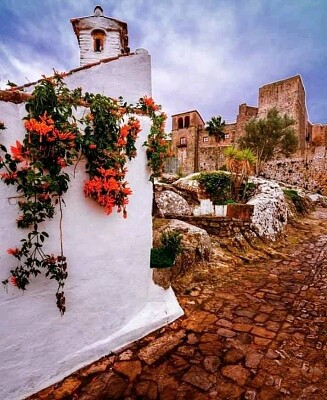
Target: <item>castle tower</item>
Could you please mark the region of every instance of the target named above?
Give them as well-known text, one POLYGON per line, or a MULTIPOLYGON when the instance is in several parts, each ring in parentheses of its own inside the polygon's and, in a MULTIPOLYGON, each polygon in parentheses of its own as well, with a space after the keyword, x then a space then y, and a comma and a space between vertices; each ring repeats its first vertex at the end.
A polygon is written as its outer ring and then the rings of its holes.
POLYGON ((198 140, 200 132, 203 130, 204 122, 199 113, 195 110, 173 115, 172 118, 172 149, 175 156, 178 159, 179 171, 184 174, 190 174, 198 171, 199 160, 198 159, 198 140))
POLYGON ((90 16, 78 18, 74 18, 70 20, 78 40, 80 51, 80 65, 82 66, 99 61, 102 59, 116 57, 122 54, 128 54, 130 50, 128 46, 128 32, 126 23, 103 15, 103 10, 101 6, 96 6, 94 9, 94 14, 90 16))
POLYGON ((303 156, 306 144, 308 115, 307 114, 305 92, 304 86, 300 74, 292 77, 268 84, 267 84, 259 88, 258 117, 261 118, 266 117, 268 110, 274 107, 276 107, 281 114, 285 113, 295 120, 294 128, 299 140, 299 148, 303 156))

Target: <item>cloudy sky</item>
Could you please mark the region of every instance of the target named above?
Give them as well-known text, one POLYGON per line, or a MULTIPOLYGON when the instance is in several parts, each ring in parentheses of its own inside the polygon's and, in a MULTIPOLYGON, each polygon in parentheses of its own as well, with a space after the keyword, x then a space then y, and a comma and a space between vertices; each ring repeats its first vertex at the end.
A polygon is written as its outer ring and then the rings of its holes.
POLYGON ((169 115, 190 110, 197 109, 205 120, 219 114, 227 121, 234 121, 240 104, 257 105, 258 88, 264 84, 298 74, 302 75, 307 95, 307 104, 310 120, 315 123, 327 123, 327 0, 321 0, 98 0, 0 0, 0 88, 4 88, 8 80, 21 84, 38 79, 43 74, 51 74, 52 68, 62 71, 67 71, 79 65, 79 54, 77 42, 70 23, 69 18, 91 15, 96 4, 102 5, 105 15, 127 22, 129 30, 129 43, 132 51, 140 47, 146 48, 152 56, 153 97, 169 115))

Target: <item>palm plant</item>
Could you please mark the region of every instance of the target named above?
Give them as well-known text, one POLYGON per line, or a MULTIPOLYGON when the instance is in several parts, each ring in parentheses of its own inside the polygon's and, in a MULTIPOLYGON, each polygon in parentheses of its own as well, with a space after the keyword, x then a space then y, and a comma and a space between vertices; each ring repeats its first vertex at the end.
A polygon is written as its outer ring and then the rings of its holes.
POLYGON ((243 183, 245 185, 245 189, 242 197, 244 198, 248 181, 249 176, 253 171, 256 162, 256 158, 250 149, 238 150, 234 147, 228 147, 224 153, 226 160, 226 165, 227 169, 231 174, 231 192, 234 200, 238 202, 240 194, 240 189, 243 183))
MULTIPOLYGON (((205 130, 208 132, 209 136, 214 136, 216 143, 218 143, 223 140, 225 140, 225 135, 224 131, 225 127, 225 122, 220 115, 212 117, 208 122, 207 120, 205 130)), ((215 150, 215 168, 217 171, 218 167, 219 150, 218 146, 215 150)))
POLYGON ((205 130, 208 132, 209 136, 214 136, 216 141, 219 142, 225 139, 224 128, 225 130, 225 122, 219 114, 217 117, 212 117, 208 122, 207 120, 205 130))

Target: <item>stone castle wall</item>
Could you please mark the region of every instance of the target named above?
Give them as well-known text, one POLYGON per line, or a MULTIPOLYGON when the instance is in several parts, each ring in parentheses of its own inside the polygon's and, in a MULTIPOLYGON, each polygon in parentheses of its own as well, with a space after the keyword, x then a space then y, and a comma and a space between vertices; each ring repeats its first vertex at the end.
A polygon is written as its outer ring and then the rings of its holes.
POLYGON ((303 158, 278 160, 269 162, 265 165, 261 174, 264 178, 272 179, 292 185, 301 187, 312 192, 317 192, 326 196, 327 194, 327 159, 325 155, 326 149, 322 146, 315 149, 314 155, 311 154, 306 160, 303 158))
MULTIPOLYGON (((311 153, 319 146, 327 146, 327 125, 323 124, 312 124, 308 121, 308 117, 306 107, 305 92, 301 77, 298 75, 293 77, 262 86, 259 91, 258 107, 249 106, 245 103, 240 105, 238 114, 235 123, 226 124, 225 129, 226 140, 218 142, 206 132, 204 123, 197 112, 184 113, 173 116, 173 124, 172 145, 175 156, 178 158, 179 166, 179 172, 186 174, 206 170, 216 170, 225 164, 223 153, 227 146, 237 145, 238 139, 244 135, 245 131, 245 126, 252 118, 265 118, 269 109, 276 107, 281 114, 286 114, 295 120, 294 128, 299 140, 299 146, 297 151, 292 157, 300 157, 303 159, 298 163, 304 163, 306 159, 305 154, 309 152, 311 153), (179 130, 178 120, 188 115, 192 118, 193 114, 197 116, 197 129, 192 129, 192 120, 189 128, 185 127, 179 130), (182 137, 187 137, 187 146, 180 145, 180 141, 182 137)), ((297 179, 298 174, 296 172, 294 179, 292 177, 292 182, 297 179)), ((315 168, 313 168, 312 173, 315 178, 315 168)), ((272 165, 281 165, 278 162, 272 165)))
POLYGON ((265 85, 259 89, 258 114, 258 118, 264 118, 267 114, 268 110, 274 107, 281 113, 286 114, 294 119, 295 122, 294 127, 299 140, 299 147, 303 152, 305 145, 305 141, 307 125, 307 114, 305 100, 305 93, 301 78, 299 75, 291 78, 265 85))
POLYGON ((173 139, 171 144, 173 153, 178 162, 178 172, 185 174, 190 174, 199 169, 199 139, 204 126, 204 122, 196 110, 190 112, 177 115, 172 117, 172 121, 173 139))

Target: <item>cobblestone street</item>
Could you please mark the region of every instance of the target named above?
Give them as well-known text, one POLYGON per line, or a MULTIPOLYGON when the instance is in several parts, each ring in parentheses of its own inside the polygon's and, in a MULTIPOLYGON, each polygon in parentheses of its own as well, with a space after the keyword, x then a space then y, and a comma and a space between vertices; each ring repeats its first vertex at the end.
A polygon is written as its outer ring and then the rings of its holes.
POLYGON ((327 209, 319 209, 306 219, 300 230, 293 229, 288 235, 287 244, 269 259, 221 269, 214 257, 209 266, 189 286, 176 283, 179 301, 185 312, 185 316, 166 327, 149 335, 118 354, 103 358, 96 363, 81 370, 54 387, 44 390, 32 399, 79 399, 84 400, 107 399, 150 399, 171 400, 239 399, 256 400, 299 399, 322 400, 327 399, 326 339, 327 331, 327 209))

